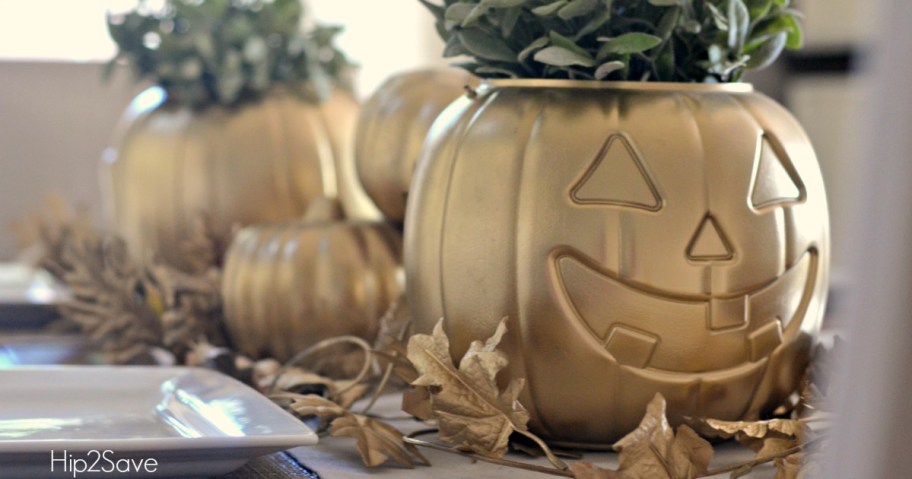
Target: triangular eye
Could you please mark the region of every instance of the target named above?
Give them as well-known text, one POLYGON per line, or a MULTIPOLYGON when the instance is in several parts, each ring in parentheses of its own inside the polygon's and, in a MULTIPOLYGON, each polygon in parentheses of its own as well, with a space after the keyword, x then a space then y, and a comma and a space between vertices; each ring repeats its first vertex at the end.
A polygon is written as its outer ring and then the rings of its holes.
POLYGON ((655 184, 650 177, 640 156, 624 135, 614 133, 608 139, 593 162, 587 169, 584 175, 575 185, 571 191, 571 198, 575 203, 583 205, 607 205, 636 208, 651 211, 658 211, 661 207, 662 203, 655 184))
POLYGON ((787 206, 804 201, 806 195, 804 186, 784 151, 772 138, 764 133, 759 142, 754 176, 751 186, 750 201, 754 209, 759 210, 776 206, 787 206))
POLYGON ((711 215, 707 215, 700 224, 690 242, 686 252, 688 260, 701 262, 718 261, 724 261, 732 259, 734 256, 733 250, 725 234, 717 222, 711 215))

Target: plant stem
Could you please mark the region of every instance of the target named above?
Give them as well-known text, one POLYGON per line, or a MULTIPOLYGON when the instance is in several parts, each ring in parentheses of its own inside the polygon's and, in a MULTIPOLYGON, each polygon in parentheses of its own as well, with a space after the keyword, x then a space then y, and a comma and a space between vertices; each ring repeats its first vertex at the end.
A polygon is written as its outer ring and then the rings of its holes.
POLYGON ((459 455, 472 459, 504 466, 556 476, 574 478, 573 473, 565 470, 560 470, 512 460, 492 458, 462 451, 452 447, 434 443, 406 436, 403 439, 406 443, 418 446, 425 447, 441 451, 459 455))
POLYGON ((535 435, 527 431, 516 430, 517 432, 535 442, 545 454, 551 464, 556 468, 560 470, 565 471, 569 469, 566 463, 559 459, 543 441, 535 435))
POLYGON ((337 345, 346 343, 355 345, 364 351, 365 357, 364 365, 358 375, 352 379, 350 385, 336 392, 336 394, 341 394, 360 384, 369 373, 371 366, 373 353, 370 345, 362 339, 354 336, 341 336, 324 340, 296 354, 281 367, 273 379, 268 390, 268 394, 273 393, 279 380, 286 370, 294 365, 302 362, 311 356, 316 353, 337 345))
POLYGON ((392 363, 388 364, 380 382, 371 397, 369 402, 362 411, 361 415, 368 415, 369 411, 374 405, 386 387, 391 376, 394 366, 392 363))

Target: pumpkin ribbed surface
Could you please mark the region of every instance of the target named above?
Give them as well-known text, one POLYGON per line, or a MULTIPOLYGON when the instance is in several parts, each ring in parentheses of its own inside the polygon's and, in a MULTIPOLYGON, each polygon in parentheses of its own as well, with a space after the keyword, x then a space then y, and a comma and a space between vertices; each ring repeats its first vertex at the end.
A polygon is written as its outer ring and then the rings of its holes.
POLYGON ((358 222, 319 222, 252 226, 239 231, 227 254, 223 283, 226 322, 230 336, 237 347, 246 354, 256 356, 270 354, 281 360, 324 339, 342 335, 354 335, 370 340, 376 335, 379 319, 402 292, 401 263, 401 240, 398 232, 385 224, 358 222))
POLYGON ((386 81, 364 105, 359 116, 356 138, 355 158, 358 174, 365 189, 386 217, 393 222, 400 223, 404 220, 406 200, 414 168, 430 126, 441 112, 458 97, 464 94, 466 85, 477 85, 478 79, 465 72, 453 69, 415 71, 395 76, 386 81))

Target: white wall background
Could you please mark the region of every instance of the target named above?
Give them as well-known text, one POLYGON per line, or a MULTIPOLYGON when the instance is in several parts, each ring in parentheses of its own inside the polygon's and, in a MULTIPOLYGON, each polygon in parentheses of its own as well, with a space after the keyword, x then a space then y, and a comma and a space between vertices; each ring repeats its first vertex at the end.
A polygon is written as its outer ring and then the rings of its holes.
POLYGON ((395 72, 430 65, 446 65, 441 56, 443 45, 435 33, 431 14, 416 0, 309 0, 315 16, 324 22, 345 25, 346 30, 340 38, 340 45, 353 59, 361 65, 359 77, 359 90, 362 96, 368 96, 386 77, 395 72))
POLYGON ((795 7, 805 14, 804 24, 806 31, 808 45, 812 47, 843 46, 860 43, 868 43, 875 37, 878 12, 879 5, 871 1, 847 0, 795 0, 795 7))

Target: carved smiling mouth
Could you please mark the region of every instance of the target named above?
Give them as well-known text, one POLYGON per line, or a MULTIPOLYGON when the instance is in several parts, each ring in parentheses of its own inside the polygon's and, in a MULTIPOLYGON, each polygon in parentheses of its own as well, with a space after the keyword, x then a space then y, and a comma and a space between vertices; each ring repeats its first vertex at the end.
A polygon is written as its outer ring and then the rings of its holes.
POLYGON ((703 298, 653 290, 645 290, 600 267, 577 251, 563 252, 553 258, 562 295, 575 316, 593 338, 622 365, 666 372, 696 372, 717 371, 763 360, 783 342, 783 332, 792 321, 801 320, 806 313, 814 290, 818 268, 818 253, 811 248, 781 276, 749 291, 723 297, 703 298))

